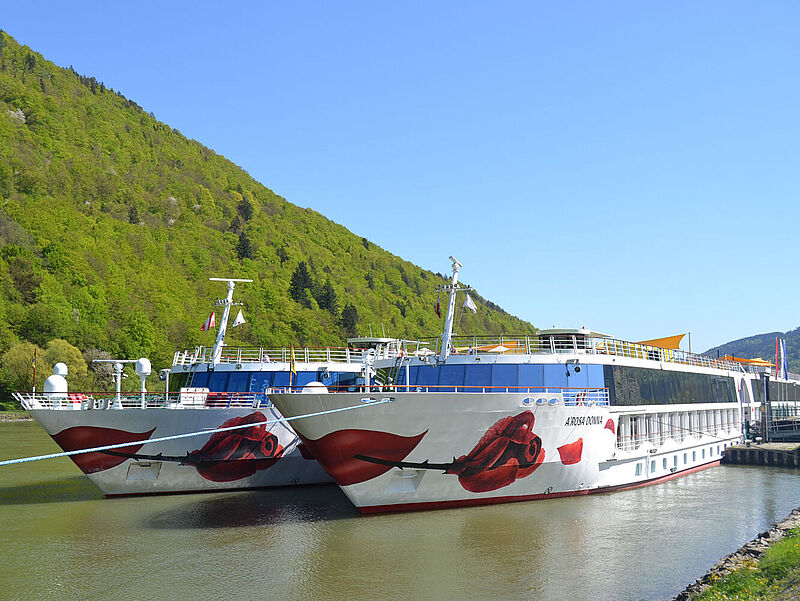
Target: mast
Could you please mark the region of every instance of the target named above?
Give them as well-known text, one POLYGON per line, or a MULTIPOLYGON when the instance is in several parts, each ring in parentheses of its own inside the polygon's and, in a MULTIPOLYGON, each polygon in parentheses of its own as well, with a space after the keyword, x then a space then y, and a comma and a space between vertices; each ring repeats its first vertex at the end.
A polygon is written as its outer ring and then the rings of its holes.
POLYGON ((452 333, 453 321, 455 309, 455 301, 456 293, 460 290, 472 290, 469 286, 461 288, 458 284, 458 274, 462 265, 455 257, 449 256, 452 263, 452 281, 450 285, 445 285, 438 288, 438 290, 449 291, 449 301, 448 310, 445 323, 445 329, 442 338, 442 347, 438 358, 442 361, 446 360, 450 353, 452 333))
POLYGON ((214 306, 222 306, 223 310, 216 341, 213 349, 211 364, 215 366, 220 360, 230 312, 230 307, 234 305, 241 305, 241 303, 233 303, 233 292, 236 282, 251 282, 254 280, 248 279, 220 278, 209 278, 210 281, 216 281, 227 282, 228 286, 228 290, 226 298, 217 300, 214 306))

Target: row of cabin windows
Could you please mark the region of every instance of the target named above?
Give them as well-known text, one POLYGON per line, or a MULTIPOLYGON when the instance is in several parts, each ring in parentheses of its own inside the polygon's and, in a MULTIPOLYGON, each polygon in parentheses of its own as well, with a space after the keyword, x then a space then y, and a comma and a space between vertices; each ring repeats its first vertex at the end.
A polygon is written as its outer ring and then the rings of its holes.
MULTIPOLYGON (((784 401, 800 401, 800 387, 793 382, 778 382, 771 380, 768 383, 769 398, 771 402, 784 401)), ((754 401, 759 402, 764 402, 764 386, 763 381, 753 381, 752 384, 754 401)))
POLYGON ((626 367, 628 366, 605 366, 605 378, 612 404, 625 406, 647 404, 677 404, 723 402, 737 402, 735 383, 732 377, 684 372, 626 367))
MULTIPOLYGON (((431 387, 440 392, 481 392, 488 387, 523 391, 539 388, 608 388, 612 405, 670 404, 720 402, 737 402, 736 391, 732 377, 617 366, 580 365, 580 371, 576 371, 576 365, 552 364, 498 364, 455 364, 436 366, 423 365, 408 368, 409 386, 414 387, 431 387)), ((387 370, 377 378, 382 382, 406 386, 406 367, 395 370, 387 370)))
MULTIPOLYGON (((727 442, 721 446, 717 444, 715 450, 713 446, 708 448, 708 457, 710 458, 714 456, 714 452, 716 449, 716 455, 718 456, 727 449, 727 442)), ((636 476, 642 476, 642 462, 636 464, 635 473, 636 476)), ((678 464, 678 456, 674 454, 672 464, 672 472, 676 471, 678 464)), ((651 459, 650 466, 650 474, 652 475, 656 470, 656 461, 651 459)), ((662 458, 662 470, 668 470, 668 458, 662 458)), ((683 452, 683 465, 688 466, 688 452, 683 452)), ((697 461, 697 451, 692 451, 692 462, 697 461)), ((701 449, 701 458, 706 459, 706 448, 701 449)))
POLYGON ((188 385, 192 387, 208 388, 211 392, 249 392, 262 393, 269 388, 282 388, 292 386, 303 386, 311 382, 318 381, 330 388, 349 389, 363 383, 363 378, 359 378, 358 374, 350 372, 329 372, 320 370, 318 371, 300 371, 295 374, 287 371, 245 372, 197 372, 193 373, 188 385))
MULTIPOLYGON (((603 365, 581 365, 578 373, 571 364, 568 369, 564 364, 454 364, 438 366, 415 366, 408 368, 411 387, 435 387, 434 391, 449 392, 483 392, 484 388, 518 390, 545 388, 604 388, 603 365)), ((395 385, 405 386, 406 368, 400 368, 395 375, 395 385)))

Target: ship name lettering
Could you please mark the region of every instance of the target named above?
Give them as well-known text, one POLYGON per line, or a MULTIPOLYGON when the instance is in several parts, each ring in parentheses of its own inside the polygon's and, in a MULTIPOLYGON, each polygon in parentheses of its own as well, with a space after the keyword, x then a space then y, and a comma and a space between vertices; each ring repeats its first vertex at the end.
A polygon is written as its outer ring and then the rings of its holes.
POLYGON ((565 426, 583 426, 600 425, 604 422, 602 416, 598 415, 591 415, 587 416, 572 416, 567 418, 566 421, 565 426))

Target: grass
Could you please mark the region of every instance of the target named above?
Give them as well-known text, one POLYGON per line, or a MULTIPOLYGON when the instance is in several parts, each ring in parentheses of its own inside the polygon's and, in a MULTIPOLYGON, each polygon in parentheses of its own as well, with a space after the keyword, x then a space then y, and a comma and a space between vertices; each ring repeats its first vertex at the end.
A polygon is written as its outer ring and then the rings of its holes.
POLYGON ((785 538, 771 546, 760 559, 715 581, 709 589, 694 597, 692 601, 773 601, 787 598, 786 591, 795 591, 800 577, 800 527, 788 531, 785 538))
POLYGON ((14 410, 0 410, 0 422, 9 421, 26 420, 31 419, 29 412, 19 409, 14 410))

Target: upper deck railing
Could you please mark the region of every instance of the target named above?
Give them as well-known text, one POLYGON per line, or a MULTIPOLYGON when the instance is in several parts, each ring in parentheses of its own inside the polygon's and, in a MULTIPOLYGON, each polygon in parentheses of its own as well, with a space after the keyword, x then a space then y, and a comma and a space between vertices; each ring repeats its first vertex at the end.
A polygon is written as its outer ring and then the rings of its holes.
MULTIPOLYGON (((572 353, 600 354, 687 365, 737 371, 758 372, 756 368, 744 364, 678 350, 668 349, 610 338, 588 337, 580 335, 559 334, 553 335, 514 337, 504 336, 480 337, 454 336, 452 340, 455 355, 462 354, 495 355, 561 354, 572 353)), ((408 352, 413 355, 439 354, 440 338, 429 338, 415 341, 406 341, 408 352)))
MULTIPOLYGON (((287 347, 270 349, 251 347, 224 347, 218 363, 232 364, 282 362, 287 363, 291 361, 292 349, 287 347)), ((369 349, 340 347, 304 347, 293 349, 295 362, 340 363, 361 363, 369 349)), ((176 351, 173 360, 173 366, 187 366, 211 362, 213 355, 213 348, 201 346, 192 350, 176 351)), ((376 358, 382 359, 397 357, 397 346, 389 345, 380 348, 376 353, 376 358)))

